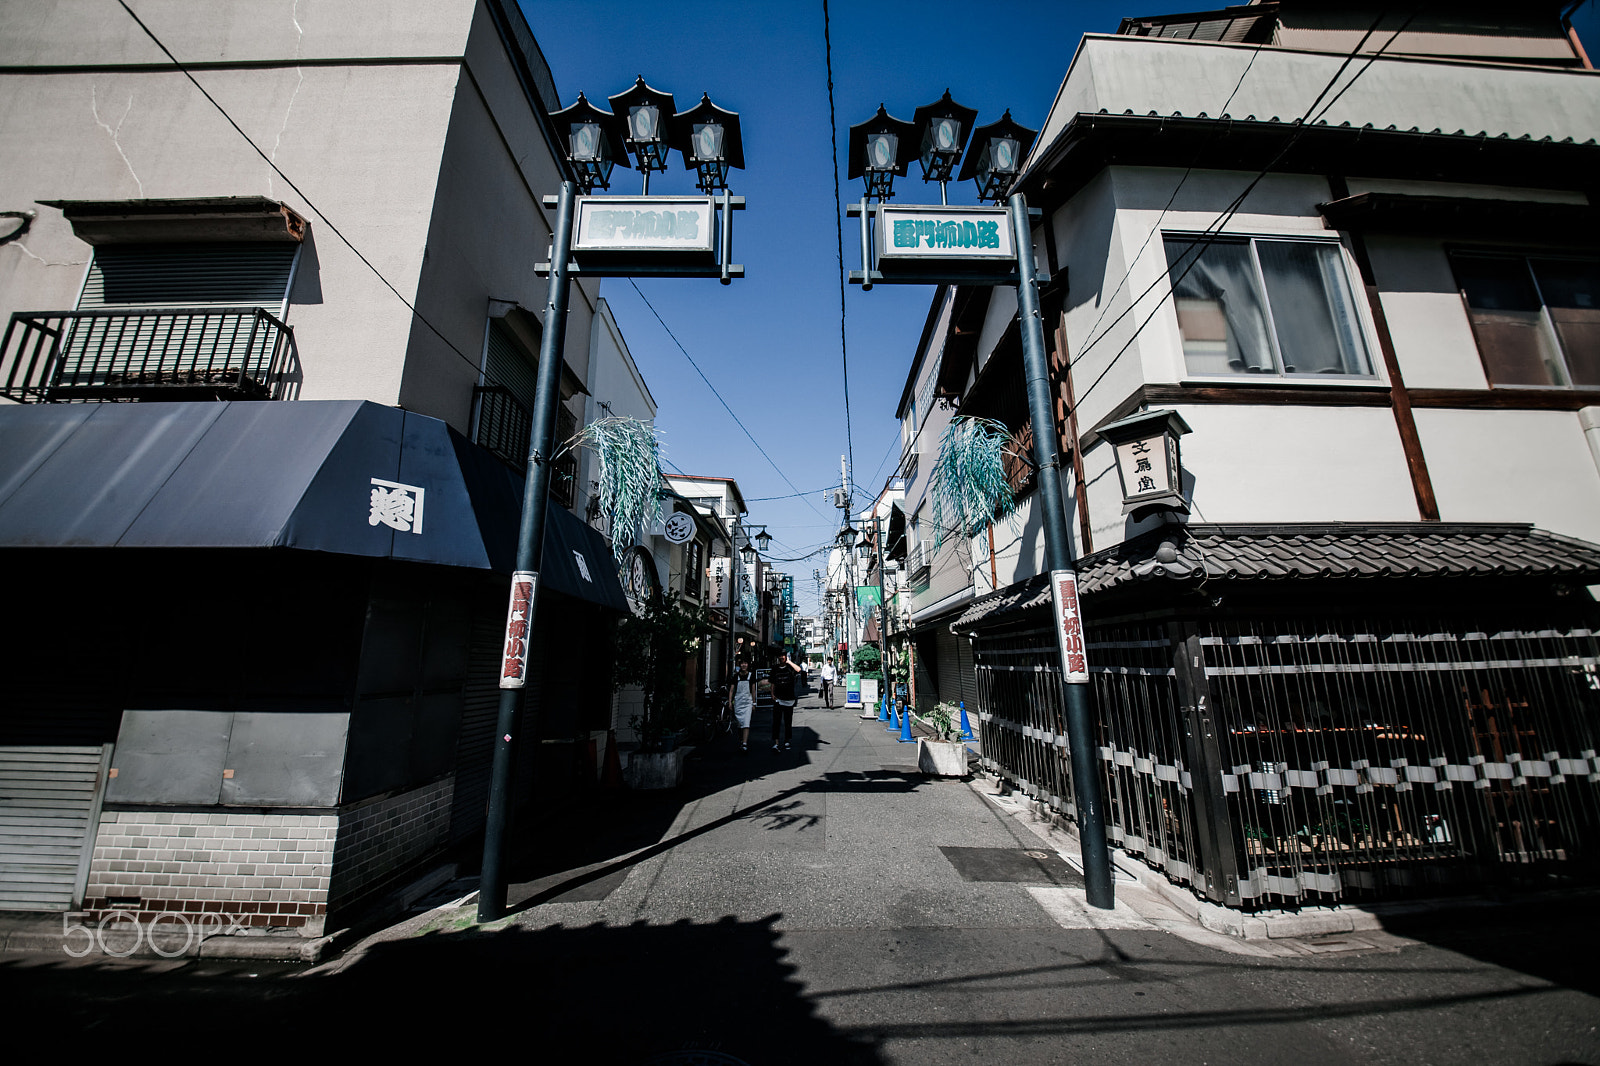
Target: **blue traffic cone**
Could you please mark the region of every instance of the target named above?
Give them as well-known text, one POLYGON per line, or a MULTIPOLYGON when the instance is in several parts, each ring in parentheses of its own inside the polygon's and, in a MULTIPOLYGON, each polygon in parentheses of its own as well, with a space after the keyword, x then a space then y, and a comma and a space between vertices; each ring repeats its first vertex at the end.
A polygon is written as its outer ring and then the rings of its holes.
POLYGON ((879 712, 877 716, 877 720, 882 721, 889 721, 888 701, 885 699, 881 699, 880 702, 879 712))
POLYGON ((960 709, 961 740, 970 740, 975 739, 971 729, 970 723, 965 709, 964 700, 959 703, 960 709))
POLYGON ((912 734, 909 708, 902 708, 901 719, 901 726, 900 735, 898 739, 898 743, 915 743, 916 739, 912 734))
POLYGON ((885 703, 888 715, 887 720, 889 724, 886 729, 887 732, 897 732, 900 728, 897 718, 897 710, 893 702, 886 698, 885 703))

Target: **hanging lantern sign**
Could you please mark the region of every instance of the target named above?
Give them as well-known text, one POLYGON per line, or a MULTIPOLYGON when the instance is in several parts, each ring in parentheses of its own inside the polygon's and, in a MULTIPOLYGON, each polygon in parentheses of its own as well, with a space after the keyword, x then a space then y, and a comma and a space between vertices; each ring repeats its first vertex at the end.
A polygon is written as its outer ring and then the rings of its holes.
POLYGON ((1161 409, 1138 414, 1100 427, 1098 433, 1115 447, 1118 471, 1124 494, 1123 514, 1132 514, 1137 521, 1161 510, 1188 515, 1189 508, 1182 491, 1181 467, 1178 438, 1192 430, 1176 411, 1161 409))

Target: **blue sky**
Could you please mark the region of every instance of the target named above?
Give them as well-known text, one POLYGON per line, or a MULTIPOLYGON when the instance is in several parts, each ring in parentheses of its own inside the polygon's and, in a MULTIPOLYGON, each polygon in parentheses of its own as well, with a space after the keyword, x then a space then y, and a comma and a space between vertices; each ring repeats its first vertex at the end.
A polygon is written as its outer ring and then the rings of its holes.
MULTIPOLYGON (((822 1, 688 5, 634 0, 521 0, 566 105, 581 91, 600 106, 642 76, 686 110, 706 92, 717 105, 740 113, 747 167, 729 180, 749 208, 736 216, 735 259, 746 267, 746 277, 727 286, 703 280, 606 280, 601 287, 658 404, 658 420, 671 470, 736 478, 750 506, 749 521, 765 525, 775 538, 772 556, 799 556, 830 541, 842 517, 824 497, 837 482, 846 439, 832 151, 822 1), (645 303, 646 299, 772 459, 764 459, 716 399, 645 303)), ((979 125, 996 120, 1008 108, 1025 127, 1040 128, 1082 33, 1114 31, 1122 17, 1212 7, 1202 2, 915 3, 830 3, 834 100, 842 202, 859 201, 861 181, 845 181, 847 128, 872 116, 880 103, 903 120, 948 89, 956 100, 979 111, 979 125)), ((899 458, 899 429, 894 414, 934 289, 923 286, 848 287, 844 300, 857 505, 879 489, 899 458)), ((821 557, 776 565, 795 575, 802 610, 816 609, 812 569, 823 566, 821 557)), ((1600 51, 1600 16, 1592 0, 1573 19, 1593 57, 1600 51)), ((693 192, 692 177, 674 154, 672 171, 652 178, 652 192, 693 192)), ((923 186, 914 167, 897 185, 899 202, 937 202, 937 189, 923 186)), ((638 193, 639 172, 616 170, 612 193, 638 193)), ((973 203, 971 182, 951 188, 951 202, 973 203)), ((851 233, 845 230, 845 269, 858 267, 851 233)))

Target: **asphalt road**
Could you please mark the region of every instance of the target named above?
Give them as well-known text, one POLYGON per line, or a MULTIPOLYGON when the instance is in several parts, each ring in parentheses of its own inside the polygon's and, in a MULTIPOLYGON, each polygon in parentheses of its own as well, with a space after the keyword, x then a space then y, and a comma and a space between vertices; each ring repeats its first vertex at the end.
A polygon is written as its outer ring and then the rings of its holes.
POLYGON ((1600 926, 1585 899, 1494 914, 1469 925, 1390 930, 1391 935, 1323 939, 1286 958, 1242 955, 1200 944, 1129 916, 1124 928, 1080 928, 1081 890, 1043 870, 1027 880, 980 881, 1041 842, 964 782, 927 780, 904 770, 914 758, 878 725, 802 703, 792 753, 712 751, 693 765, 688 789, 632 809, 602 804, 542 827, 551 845, 534 852, 511 919, 482 931, 470 925, 471 905, 430 911, 319 966, 0 956, 0 1000, 14 1029, 66 1036, 72 1049, 154 1047, 230 1057, 356 1051, 364 1056, 450 1053, 598 1062, 801 1063, 1421 1063, 1600 1064, 1600 926), (988 853, 998 863, 957 865, 988 853))

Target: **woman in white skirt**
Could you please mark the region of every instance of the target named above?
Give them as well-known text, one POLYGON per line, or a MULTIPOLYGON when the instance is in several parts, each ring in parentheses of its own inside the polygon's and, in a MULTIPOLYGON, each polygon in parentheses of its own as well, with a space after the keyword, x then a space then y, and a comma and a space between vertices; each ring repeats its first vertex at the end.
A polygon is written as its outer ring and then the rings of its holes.
POLYGON ((741 659, 737 665, 737 673, 729 692, 729 704, 740 731, 741 752, 748 753, 748 737, 754 703, 754 681, 749 662, 741 659))

